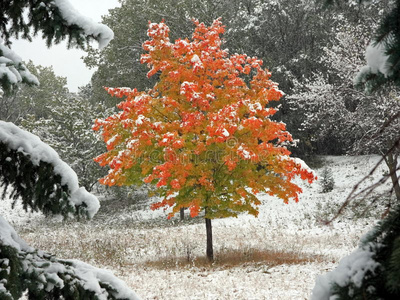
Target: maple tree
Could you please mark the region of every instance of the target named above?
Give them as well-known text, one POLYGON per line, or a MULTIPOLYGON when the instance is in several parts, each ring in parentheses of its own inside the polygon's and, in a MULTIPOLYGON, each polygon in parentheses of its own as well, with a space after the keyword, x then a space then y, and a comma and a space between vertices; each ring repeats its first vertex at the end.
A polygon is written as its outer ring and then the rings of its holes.
POLYGON ((162 200, 152 205, 152 209, 172 207, 169 217, 188 207, 193 218, 203 211, 207 230, 207 258, 213 260, 211 219, 236 216, 244 211, 257 217, 260 201, 255 194, 262 192, 279 197, 286 203, 291 199, 297 201, 302 189, 291 180, 297 175, 311 183, 316 177, 301 160, 289 157, 290 153, 286 146, 294 141, 285 128, 285 124, 270 119, 278 110, 267 105, 272 101, 277 101, 284 95, 278 88, 278 84, 270 80, 271 73, 262 67, 262 61, 256 58, 238 54, 232 55, 221 47, 224 27, 218 18, 209 28, 196 20, 196 28, 191 39, 178 39, 172 44, 169 39, 169 27, 164 23, 149 23, 148 35, 150 39, 142 45, 146 53, 142 55, 141 62, 151 67, 146 77, 159 76, 159 80, 151 90, 143 92, 126 88, 106 88, 111 95, 126 99, 117 106, 122 111, 105 119, 95 120, 94 130, 101 130, 108 151, 94 159, 101 165, 110 167, 109 174, 99 181, 107 185, 127 185, 147 183, 155 183, 162 200))

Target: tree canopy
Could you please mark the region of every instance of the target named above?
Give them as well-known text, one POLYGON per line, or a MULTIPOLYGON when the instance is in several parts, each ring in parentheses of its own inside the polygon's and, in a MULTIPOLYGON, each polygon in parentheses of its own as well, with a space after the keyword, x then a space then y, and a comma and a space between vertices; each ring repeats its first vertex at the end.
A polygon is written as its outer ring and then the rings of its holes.
POLYGON ((315 174, 299 161, 289 157, 290 152, 285 147, 293 141, 283 123, 274 121, 269 118, 278 111, 270 106, 270 102, 279 100, 283 94, 276 83, 270 80, 271 73, 262 67, 262 60, 242 54, 229 55, 229 51, 221 49, 221 35, 225 30, 220 20, 216 20, 210 27, 195 20, 196 27, 191 40, 179 39, 171 43, 169 37, 169 27, 164 23, 150 23, 148 31, 149 40, 142 45, 146 53, 142 55, 141 62, 149 66, 148 78, 157 74, 159 80, 149 92, 140 92, 124 88, 108 88, 109 93, 118 97, 127 97, 118 106, 122 111, 103 120, 96 120, 95 130, 101 129, 108 151, 95 159, 102 165, 110 167, 109 174, 100 181, 108 185, 126 185, 148 183, 155 183, 163 200, 152 207, 172 207, 171 217, 182 208, 190 208, 192 218, 204 210, 206 221, 215 218, 235 216, 244 211, 257 216, 259 201, 255 194, 262 192, 277 196, 287 203, 291 199, 297 201, 301 188, 291 181, 297 175, 312 183, 315 174))

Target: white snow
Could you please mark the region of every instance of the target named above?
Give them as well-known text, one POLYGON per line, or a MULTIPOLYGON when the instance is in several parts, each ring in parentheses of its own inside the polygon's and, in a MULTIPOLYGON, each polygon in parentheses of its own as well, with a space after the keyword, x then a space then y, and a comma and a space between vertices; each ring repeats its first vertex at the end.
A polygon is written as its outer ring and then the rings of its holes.
MULTIPOLYGON (((9 225, 7 221, 0 215, 0 244, 10 246, 24 253, 29 253, 26 257, 22 266, 27 270, 31 270, 36 269, 39 274, 42 273, 42 282, 46 284, 46 290, 51 291, 54 286, 64 287, 64 281, 59 277, 57 273, 73 273, 83 282, 86 289, 95 292, 96 296, 103 300, 109 299, 107 291, 99 285, 99 281, 109 284, 115 288, 114 296, 120 299, 139 300, 141 299, 121 280, 114 276, 112 272, 107 270, 94 267, 78 260, 63 260, 67 263, 71 263, 73 269, 57 262, 44 260, 40 255, 42 252, 35 253, 35 250, 19 237, 13 227, 9 225)), ((0 281, 0 290, 6 290, 3 284, 0 281)))
POLYGON ((192 57, 191 62, 193 63, 197 63, 201 62, 201 61, 198 55, 196 54, 195 53, 192 57))
POLYGON ((375 45, 373 41, 367 46, 365 56, 367 65, 362 67, 356 76, 354 80, 355 84, 356 83, 360 82, 363 75, 367 73, 371 73, 375 74, 382 73, 386 77, 392 75, 391 69, 391 65, 388 61, 388 57, 385 53, 385 43, 383 42, 379 43, 375 45))
POLYGON ((139 300, 141 299, 127 286, 125 282, 115 277, 111 271, 97 268, 78 260, 66 260, 72 263, 73 267, 75 268, 75 272, 80 278, 86 282, 85 287, 90 290, 96 292, 100 299, 105 300, 109 299, 106 294, 104 289, 99 285, 99 281, 108 283, 116 289, 115 296, 120 299, 139 300))
POLYGON ((380 72, 386 76, 390 76, 390 64, 388 64, 388 57, 385 53, 385 47, 384 43, 380 43, 376 45, 371 44, 366 48, 366 52, 365 56, 367 61, 367 65, 369 66, 372 73, 376 73, 380 72))
POLYGON ((4 45, 4 42, 2 38, 0 38, 0 48, 3 53, 4 57, 7 58, 17 64, 22 62, 22 58, 8 47, 4 45))
POLYGON ((249 160, 255 155, 251 153, 242 146, 245 144, 241 144, 238 148, 237 150, 239 155, 240 154, 244 159, 245 159, 249 160))
POLYGON ((14 67, 9 67, 5 65, 7 64, 0 64, 0 74, 1 78, 5 76, 8 80, 10 83, 15 84, 22 81, 22 79, 14 67))
MULTIPOLYGON (((145 94, 141 94, 141 95, 135 97, 134 100, 135 103, 139 102, 143 100, 146 100, 148 98, 145 94)), ((126 90, 128 93, 130 90, 129 88, 129 91, 127 87, 126 90)))
POLYGON ((247 159, 251 159, 250 153, 241 146, 237 149, 242 153, 244 158, 247 159))
POLYGON ((198 72, 197 71, 204 68, 204 66, 201 60, 197 54, 194 54, 192 57, 191 61, 193 64, 193 68, 194 72, 198 72))
POLYGON ((196 84, 192 82, 185 81, 181 84, 180 93, 182 95, 187 95, 185 94, 189 91, 193 92, 194 88, 195 88, 196 84))
POLYGON ((229 137, 230 135, 228 131, 226 131, 228 130, 224 128, 222 131, 222 135, 226 137, 229 137))
POLYGON ((4 279, 0 281, 0 292, 4 293, 7 296, 11 299, 12 299, 12 295, 7 291, 4 285, 6 283, 4 279))
POLYGON ((146 117, 142 115, 140 115, 137 117, 136 124, 137 125, 142 125, 144 121, 149 122, 150 120, 146 117))
POLYGON ((18 236, 18 235, 12 226, 0 215, 0 244, 10 246, 20 251, 20 250, 31 251, 34 249, 30 247, 18 236))
POLYGON ((98 38, 99 48, 102 49, 107 46, 110 41, 114 38, 114 34, 112 30, 106 25, 94 22, 92 19, 83 15, 77 10, 76 10, 68 0, 53 0, 55 4, 59 9, 61 14, 66 21, 69 25, 75 24, 83 28, 86 35, 92 35, 98 38))
MULTIPOLYGON (((270 266, 268 262, 239 264, 233 267, 222 266, 206 267, 199 265, 192 259, 203 256, 205 252, 205 228, 203 220, 179 222, 178 217, 168 221, 176 224, 164 226, 169 210, 149 210, 149 204, 158 199, 146 199, 138 208, 127 207, 114 214, 97 215, 90 223, 76 223, 53 226, 39 216, 12 214, 5 209, 9 202, 5 200, 0 206, 0 214, 21 228, 28 222, 32 229, 20 235, 31 244, 46 246, 48 252, 61 251, 63 257, 72 257, 91 262, 98 248, 103 258, 102 247, 107 247, 110 258, 96 266, 110 268, 138 294, 144 299, 211 300, 251 299, 286 300, 309 299, 315 284, 315 278, 338 267, 338 262, 344 257, 355 251, 360 254, 351 257, 360 263, 360 268, 347 269, 341 279, 357 281, 362 272, 377 267, 371 259, 371 249, 356 250, 361 237, 376 223, 376 217, 353 219, 350 210, 327 227, 320 221, 331 216, 346 198, 356 183, 368 173, 378 160, 379 156, 363 156, 357 157, 345 156, 341 157, 324 157, 325 163, 332 171, 336 187, 332 192, 321 194, 318 181, 310 185, 298 180, 303 190, 298 203, 283 204, 279 199, 263 194, 257 195, 261 202, 258 219, 245 214, 238 217, 213 220, 214 251, 217 257, 223 257, 228 250, 240 253, 250 253, 254 251, 284 251, 300 255, 319 255, 319 260, 301 263, 270 266), (163 262, 173 257, 192 261, 185 266, 164 267, 163 262), (157 267, 146 265, 149 261, 160 262, 157 267), (60 244, 67 246, 60 250, 60 244)), ((376 183, 387 168, 381 165, 373 176, 361 185, 360 189, 376 183)), ((390 183, 378 188, 377 193, 390 190, 390 183)), ((321 168, 315 172, 320 176, 321 168)))
POLYGON ((381 265, 373 259, 375 252, 367 247, 358 248, 349 255, 340 260, 339 265, 332 271, 326 274, 317 277, 315 286, 312 291, 311 300, 331 300, 333 296, 330 289, 334 283, 340 286, 345 286, 351 282, 357 287, 361 287, 363 278, 368 271, 374 273, 376 269, 381 265))
POLYGON ((61 160, 56 151, 48 145, 41 141, 39 137, 26 131, 21 129, 12 123, 6 122, 0 120, 0 141, 6 144, 11 149, 16 150, 29 156, 33 165, 38 165, 41 161, 53 164, 55 173, 61 176, 62 180, 62 183, 68 186, 71 193, 69 199, 72 205, 79 205, 83 203, 87 204, 87 210, 90 218, 94 217, 100 206, 98 199, 93 195, 87 192, 84 187, 79 187, 79 183, 77 175, 68 164, 61 160))
POLYGON ((118 136, 119 135, 114 135, 114 136, 110 138, 107 142, 107 145, 109 145, 113 143, 116 139, 118 136))
POLYGON ((206 98, 211 101, 215 100, 215 94, 214 93, 210 93, 206 95, 206 98))
POLYGON ((151 37, 150 36, 154 34, 155 34, 156 30, 155 32, 154 26, 155 27, 159 24, 155 23, 151 23, 148 25, 149 31, 148 29, 147 36, 151 37))
POLYGON ((29 71, 23 63, 21 57, 4 44, 3 40, 0 36, 0 49, 3 55, 4 56, 0 56, 0 78, 6 76, 11 83, 14 84, 21 82, 25 80, 30 83, 34 84, 39 85, 38 79, 32 74, 29 71), (16 70, 15 66, 19 66, 20 70, 16 70), (11 62, 14 65, 10 65, 11 62))
POLYGON ((307 172, 312 173, 315 178, 317 175, 314 170, 309 167, 302 159, 295 157, 286 157, 292 160, 298 165, 300 165, 300 168, 307 171, 307 172))
POLYGON ((244 101, 244 102, 249 108, 250 112, 255 113, 258 111, 262 111, 264 109, 261 104, 262 103, 256 102, 257 103, 252 103, 248 100, 244 101))

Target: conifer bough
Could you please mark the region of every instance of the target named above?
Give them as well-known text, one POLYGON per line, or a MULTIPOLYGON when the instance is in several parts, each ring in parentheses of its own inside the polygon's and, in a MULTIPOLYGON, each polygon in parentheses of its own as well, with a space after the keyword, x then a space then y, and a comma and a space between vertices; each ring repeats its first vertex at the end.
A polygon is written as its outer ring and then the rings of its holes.
POLYGON ((63 40, 68 39, 68 47, 76 47, 83 48, 85 44, 94 39, 98 41, 100 48, 104 48, 113 38, 114 34, 106 25, 97 23, 89 18, 84 16, 71 6, 68 0, 15 0, 11 1, 0 1, 0 87, 7 93, 12 92, 21 82, 27 84, 38 85, 39 83, 36 77, 32 75, 23 63, 21 57, 9 48, 12 37, 32 40, 39 32, 49 48, 54 43, 58 44, 63 40), (28 11, 28 15, 23 13, 28 11))
MULTIPOLYGON (((47 214, 59 214, 67 217, 71 215, 93 217, 99 207, 98 199, 79 186, 77 177, 70 167, 60 159, 55 151, 37 137, 19 128, 13 124, 0 121, 0 186, 5 189, 2 195, 3 199, 7 192, 7 187, 11 187, 11 197, 15 202, 21 200, 25 210, 39 210, 47 214)), ((19 299, 25 294, 30 299, 125 299, 138 300, 138 296, 110 272, 96 268, 76 260, 62 260, 40 250, 35 249, 26 244, 4 218, 0 217, 0 299, 19 299)), ((104 47, 113 37, 113 32, 106 26, 94 22, 78 13, 67 0, 37 0, 15 1, 0 1, 0 97, 2 93, 10 94, 20 83, 39 84, 37 78, 31 74, 23 64, 21 58, 8 47, 12 36, 31 39, 30 29, 33 29, 34 35, 41 31, 49 46, 53 42, 57 43, 68 37, 69 46, 76 45, 82 47, 84 42, 94 38, 99 41, 100 47, 104 47), (26 22, 23 13, 25 9, 29 10, 26 22)))

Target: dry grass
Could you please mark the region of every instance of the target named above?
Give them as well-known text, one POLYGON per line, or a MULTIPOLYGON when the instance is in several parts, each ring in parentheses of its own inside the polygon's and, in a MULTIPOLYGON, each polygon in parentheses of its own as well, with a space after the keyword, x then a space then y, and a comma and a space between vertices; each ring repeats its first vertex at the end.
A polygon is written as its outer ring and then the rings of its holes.
POLYGON ((143 230, 123 227, 93 226, 89 224, 77 226, 73 224, 61 226, 44 226, 35 231, 21 232, 22 237, 33 246, 66 259, 71 258, 82 260, 100 267, 110 267, 117 270, 122 270, 128 266, 133 265, 160 270, 172 269, 204 268, 209 270, 222 269, 229 269, 241 266, 256 266, 265 269, 280 265, 300 265, 305 263, 326 261, 327 257, 304 251, 307 247, 301 243, 307 243, 310 236, 293 238, 288 238, 287 244, 283 233, 275 237, 286 244, 286 249, 278 249, 264 243, 268 236, 271 240, 271 244, 275 244, 275 238, 268 232, 259 232, 257 228, 249 227, 245 239, 233 233, 231 228, 221 227, 216 233, 216 241, 221 242, 214 246, 215 260, 211 264, 204 255, 205 240, 202 226, 187 227, 183 226, 169 228, 170 235, 165 235, 165 230, 143 230), (254 247, 246 242, 255 242, 254 247), (289 239, 295 241, 293 245, 289 243, 289 239))
POLYGON ((38 249, 54 254, 59 258, 68 259, 78 259, 89 263, 99 267, 108 267, 119 268, 125 264, 127 260, 129 245, 133 243, 128 235, 121 233, 114 235, 112 230, 108 231, 101 228, 91 228, 87 226, 74 228, 73 226, 64 226, 66 227, 40 228, 34 232, 27 233, 21 232, 21 237, 31 245, 38 249))
POLYGON ((313 262, 320 262, 324 260, 323 256, 317 255, 312 255, 301 253, 288 252, 272 250, 250 249, 245 250, 237 249, 226 249, 217 253, 213 262, 209 261, 206 256, 199 256, 191 257, 189 254, 185 257, 166 257, 156 260, 148 261, 142 264, 146 267, 158 269, 178 269, 195 267, 199 268, 214 269, 228 269, 243 266, 258 266, 262 265, 265 267, 270 268, 279 265, 298 265, 313 262))

